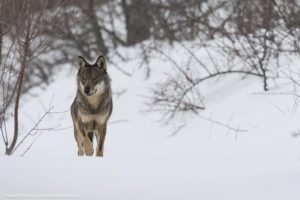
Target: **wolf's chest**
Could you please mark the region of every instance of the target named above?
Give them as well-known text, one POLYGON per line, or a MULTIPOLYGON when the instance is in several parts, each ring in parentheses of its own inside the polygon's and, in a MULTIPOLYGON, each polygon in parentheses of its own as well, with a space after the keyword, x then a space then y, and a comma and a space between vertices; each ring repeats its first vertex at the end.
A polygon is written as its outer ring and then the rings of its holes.
POLYGON ((82 123, 89 123, 96 122, 98 124, 102 124, 106 123, 107 119, 108 119, 108 115, 106 113, 94 114, 84 113, 79 111, 79 117, 82 123))

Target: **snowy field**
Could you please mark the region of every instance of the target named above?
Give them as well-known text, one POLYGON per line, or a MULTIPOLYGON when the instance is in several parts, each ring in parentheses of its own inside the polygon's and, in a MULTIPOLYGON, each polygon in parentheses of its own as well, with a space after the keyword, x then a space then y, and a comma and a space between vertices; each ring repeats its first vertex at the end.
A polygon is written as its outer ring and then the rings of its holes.
POLYGON ((292 133, 300 130, 300 113, 294 105, 294 98, 289 95, 276 95, 272 93, 290 90, 283 80, 268 93, 264 93, 260 82, 255 77, 242 80, 236 76, 232 75, 219 81, 217 85, 213 82, 207 82, 204 94, 207 108, 201 115, 232 126, 247 130, 247 132, 236 133, 200 117, 191 117, 183 116, 167 126, 162 125, 159 114, 147 114, 144 96, 149 95, 149 90, 163 75, 163 71, 167 68, 166 63, 157 61, 150 63, 152 71, 150 79, 145 79, 145 68, 139 68, 135 61, 125 63, 123 67, 133 73, 132 77, 125 76, 113 67, 108 66, 114 92, 127 90, 122 96, 114 95, 114 108, 108 129, 105 145, 104 158, 92 157, 77 157, 77 152, 69 109, 76 92, 75 76, 77 71, 67 66, 55 77, 55 81, 44 91, 36 90, 39 95, 32 97, 26 96, 20 112, 21 130, 21 138, 32 128, 34 124, 50 106, 54 106, 52 113, 45 118, 38 128, 43 129, 55 128, 47 131, 38 131, 21 145, 12 157, 5 156, 2 142, 0 160, 0 199, 65 199, 113 199, 132 200, 136 199, 209 200, 259 200, 298 200, 300 196, 300 139, 292 137, 292 133), (184 123, 187 123, 175 136, 171 135, 184 123), (35 142, 29 147, 35 138, 35 142))

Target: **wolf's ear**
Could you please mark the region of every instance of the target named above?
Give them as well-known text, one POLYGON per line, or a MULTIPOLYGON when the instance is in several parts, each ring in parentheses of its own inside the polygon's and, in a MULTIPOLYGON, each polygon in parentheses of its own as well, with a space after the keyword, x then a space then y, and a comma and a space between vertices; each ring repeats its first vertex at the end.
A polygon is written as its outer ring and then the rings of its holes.
POLYGON ((106 70, 107 69, 106 60, 104 56, 102 55, 100 55, 97 60, 96 63, 96 65, 100 68, 104 68, 106 70))
POLYGON ((83 68, 86 64, 87 63, 83 57, 79 56, 78 57, 78 62, 77 60, 78 69, 79 69, 83 68))

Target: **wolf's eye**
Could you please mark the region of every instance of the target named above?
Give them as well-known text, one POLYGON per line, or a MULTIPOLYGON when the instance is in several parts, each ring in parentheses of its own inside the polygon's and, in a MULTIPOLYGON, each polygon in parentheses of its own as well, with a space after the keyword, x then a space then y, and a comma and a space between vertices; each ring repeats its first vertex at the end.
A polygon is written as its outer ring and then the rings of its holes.
POLYGON ((101 81, 101 79, 95 79, 94 82, 96 83, 100 83, 101 81))

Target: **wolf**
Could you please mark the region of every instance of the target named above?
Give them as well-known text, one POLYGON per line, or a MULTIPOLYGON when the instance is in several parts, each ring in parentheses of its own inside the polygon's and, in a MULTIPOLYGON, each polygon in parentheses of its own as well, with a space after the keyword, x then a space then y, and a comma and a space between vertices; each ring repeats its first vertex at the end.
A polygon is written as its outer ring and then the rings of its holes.
POLYGON ((77 94, 71 106, 71 114, 74 126, 74 134, 78 149, 78 156, 83 156, 84 154, 91 157, 94 153, 93 142, 94 135, 97 141, 96 156, 103 157, 103 151, 107 125, 108 120, 111 115, 113 107, 111 85, 111 80, 107 72, 106 58, 101 54, 94 64, 89 64, 83 57, 79 56, 77 63, 78 67, 77 80, 77 94))

